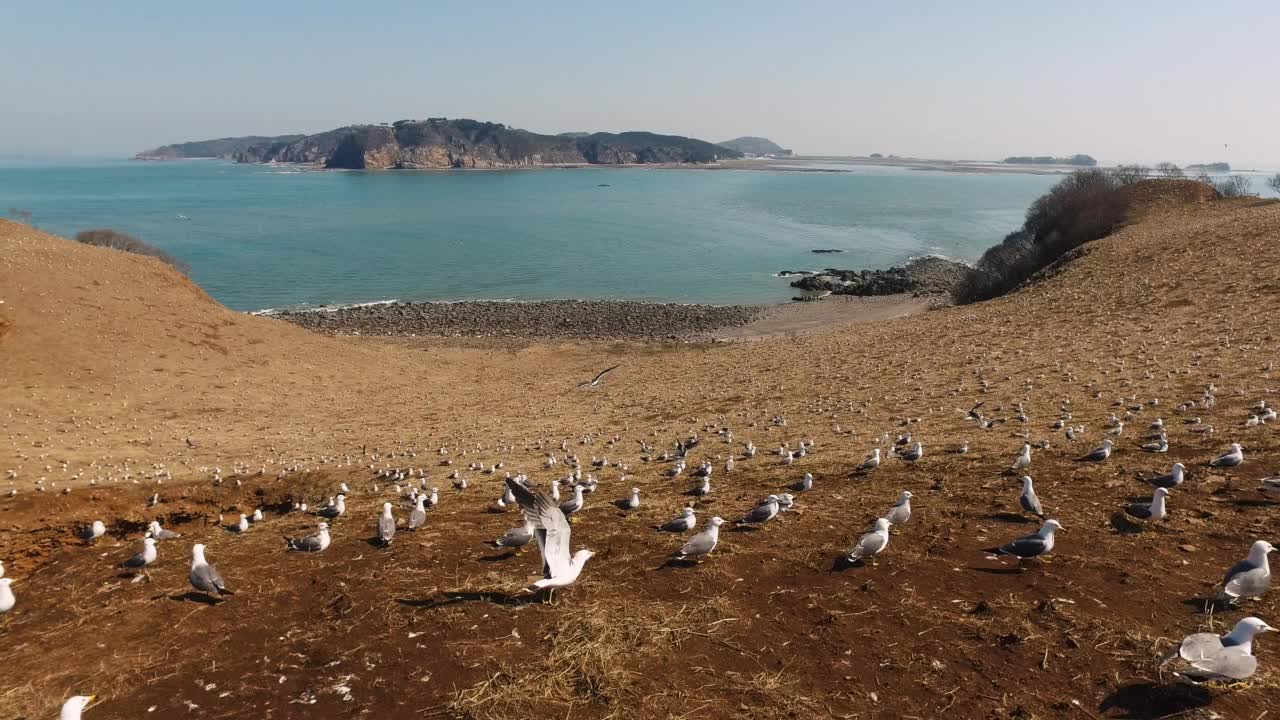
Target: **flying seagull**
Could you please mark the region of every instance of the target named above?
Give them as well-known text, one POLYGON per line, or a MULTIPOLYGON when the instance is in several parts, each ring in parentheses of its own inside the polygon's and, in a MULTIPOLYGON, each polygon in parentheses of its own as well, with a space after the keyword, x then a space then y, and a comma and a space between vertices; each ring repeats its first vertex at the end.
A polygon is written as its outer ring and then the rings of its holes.
POLYGON ((206 545, 198 543, 192 546, 192 561, 189 573, 189 581, 193 587, 211 597, 227 595, 235 594, 226 588, 225 584, 215 567, 207 563, 204 552, 206 545))
POLYGON ((701 558, 711 553, 718 543, 719 530, 724 521, 719 517, 712 517, 708 522, 704 530, 692 537, 679 551, 674 554, 673 558, 681 560, 701 558))
POLYGON ((1224 578, 1223 594, 1234 602, 1239 598, 1248 598, 1259 597, 1269 588, 1271 576, 1267 555, 1275 548, 1264 539, 1253 542, 1247 557, 1230 568, 1224 578))
POLYGON ((534 535, 543 558, 543 578, 529 586, 528 591, 534 592, 546 589, 554 590, 571 584, 577 579, 585 564, 593 555, 593 551, 583 548, 570 556, 571 529, 567 519, 553 499, 543 493, 532 491, 508 478, 505 482, 514 495, 529 524, 534 528, 534 535))
POLYGON ((597 387, 604 377, 609 373, 622 366, 619 364, 605 369, 596 375, 592 380, 583 382, 578 384, 574 389, 579 389, 588 387, 592 388, 597 387))
POLYGON ((1045 522, 1037 532, 1017 539, 1003 546, 985 551, 997 555, 1015 555, 1020 561, 1040 556, 1051 552, 1054 546, 1054 533, 1063 527, 1056 520, 1050 519, 1045 522))

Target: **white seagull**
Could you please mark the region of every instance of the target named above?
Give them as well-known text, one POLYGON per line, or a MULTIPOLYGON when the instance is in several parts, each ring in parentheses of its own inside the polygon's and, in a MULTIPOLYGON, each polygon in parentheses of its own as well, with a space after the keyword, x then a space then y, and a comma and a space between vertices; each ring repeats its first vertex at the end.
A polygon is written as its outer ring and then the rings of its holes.
POLYGON ((572 584, 579 576, 585 564, 593 555, 593 551, 583 548, 570 556, 571 529, 567 519, 556 503, 547 495, 533 491, 508 479, 506 483, 513 493, 528 522, 534 529, 534 535, 543 558, 543 578, 533 583, 527 590, 534 592, 545 589, 554 590, 572 584))
POLYGON ((883 551, 887 546, 889 538, 890 521, 884 517, 876 520, 872 531, 863 535, 858 542, 850 552, 847 558, 849 562, 854 563, 873 557, 883 551))
POLYGON ((704 530, 694 536, 678 551, 672 557, 680 560, 699 559, 711 553, 717 545, 720 527, 724 522, 720 517, 712 517, 708 522, 704 530))

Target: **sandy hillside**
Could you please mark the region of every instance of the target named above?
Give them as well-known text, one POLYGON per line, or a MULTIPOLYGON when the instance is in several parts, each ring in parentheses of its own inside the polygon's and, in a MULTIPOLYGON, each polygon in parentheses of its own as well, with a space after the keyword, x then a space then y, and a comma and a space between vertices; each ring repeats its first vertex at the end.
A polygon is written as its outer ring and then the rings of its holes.
POLYGON ((12 223, 0 223, 0 491, 0 555, 19 601, 0 629, 10 670, 0 682, 0 718, 49 718, 70 693, 99 694, 87 720, 201 717, 329 718, 379 717, 864 718, 1259 717, 1280 699, 1280 637, 1263 636, 1254 648, 1261 668, 1249 688, 1211 691, 1178 687, 1157 661, 1176 638, 1254 614, 1280 626, 1280 588, 1244 608, 1202 612, 1215 584, 1256 538, 1275 540, 1280 504, 1257 491, 1259 477, 1280 473, 1280 425, 1245 428, 1252 404, 1279 402, 1274 364, 1280 296, 1280 203, 1226 202, 1160 204, 1038 285, 990 303, 856 325, 806 337, 717 345, 558 344, 333 338, 224 309, 159 262, 71 243, 12 223), (483 545, 519 522, 514 512, 491 513, 505 471, 524 470, 539 487, 566 475, 565 455, 575 453, 601 483, 573 524, 573 545, 596 550, 579 583, 545 605, 515 593, 539 570, 536 550, 515 556, 483 545), (715 514, 732 520, 808 472, 816 479, 792 510, 758 530, 725 531, 715 555, 694 568, 663 564, 682 538, 650 529, 695 502, 700 525, 715 514), (1017 512, 1018 478, 1003 472, 1025 439, 1047 442, 1030 469, 1048 513, 1064 525, 1052 562, 1017 569, 980 552, 1037 527, 1017 512), (389 550, 367 543, 384 500, 404 522, 408 510, 374 470, 417 468, 442 495, 421 532, 400 531, 389 550), (1111 520, 1124 503, 1151 497, 1140 477, 1178 461, 1190 469, 1162 527, 1136 532, 1111 520), (848 567, 837 561, 904 488, 914 493, 914 514, 875 565, 848 567), (333 523, 334 545, 319 555, 285 554, 281 536, 309 532, 317 518, 285 511, 299 498, 315 504, 350 484, 349 512, 333 523), (695 432, 701 441, 688 458, 713 462, 712 495, 694 501, 688 474, 669 479, 670 462, 643 461, 640 440, 662 452, 695 432), (186 593, 190 542, 200 541, 237 595, 212 607, 186 593), (132 583, 112 566, 135 552, 145 523, 154 517, 184 536, 164 543, 147 582, 132 583), (883 435, 910 431, 926 446, 919 463, 892 460, 863 477, 852 471, 883 435), (1132 415, 1106 464, 1074 461, 1102 441, 1108 414, 1132 415), (1204 466, 1231 441, 1245 444, 1247 461, 1229 473, 1204 466), (1152 420, 1163 417, 1172 447, 1166 455, 1138 449, 1152 420), (268 519, 242 536, 216 526, 258 506, 268 519), (1085 436, 1072 442, 1051 427, 1065 402, 1085 436), (73 533, 95 518, 107 522, 109 535, 88 548, 73 533), (963 418, 974 403, 1006 423, 983 431, 963 418), (775 450, 812 439, 814 451, 784 467, 775 450), (572 390, 602 367, 623 364, 596 390, 572 390), (637 486, 643 506, 627 514, 610 504, 637 486), (1179 412, 1214 384, 1216 407, 1179 412), (471 462, 504 463, 495 475, 467 470, 471 462), (456 491, 447 476, 458 469, 471 487, 456 491), (1193 415, 1217 432, 1194 433, 1193 415), (742 458, 747 440, 761 453, 742 458), (547 452, 563 461, 545 470, 547 452))

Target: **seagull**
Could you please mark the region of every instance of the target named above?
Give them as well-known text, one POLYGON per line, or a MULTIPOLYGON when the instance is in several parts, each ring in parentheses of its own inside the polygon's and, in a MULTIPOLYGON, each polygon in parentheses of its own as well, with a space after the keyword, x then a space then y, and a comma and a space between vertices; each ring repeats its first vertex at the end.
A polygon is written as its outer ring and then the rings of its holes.
POLYGON ((492 546, 500 548, 520 548, 526 545, 534 536, 534 529, 531 523, 526 519, 524 523, 518 527, 509 529, 502 537, 492 542, 492 546))
POLYGON ((159 522, 152 520, 148 527, 148 531, 155 540, 159 541, 181 538, 181 534, 175 532, 161 527, 159 522))
POLYGON ((696 523, 695 510, 691 507, 685 507, 680 515, 658 527, 659 531, 682 533, 692 529, 696 523))
POLYGON ((1023 510, 1044 519, 1044 512, 1041 503, 1033 488, 1033 482, 1031 476, 1023 476, 1021 479, 1023 484, 1021 493, 1019 497, 1019 503, 1023 510))
POLYGON ((0 578, 0 614, 6 613, 13 609, 16 603, 16 598, 11 588, 12 578, 0 578))
POLYGON ((609 373, 622 366, 620 365, 615 365, 600 371, 592 380, 583 382, 578 384, 574 389, 580 389, 586 387, 592 388, 597 387, 604 377, 609 373))
POLYGON ((794 497, 789 493, 783 493, 778 495, 778 504, 780 512, 785 512, 791 510, 794 505, 794 497))
POLYGON ((543 558, 543 578, 533 583, 527 590, 534 592, 546 589, 554 590, 572 584, 579 576, 585 564, 594 554, 591 550, 583 548, 570 556, 571 528, 565 515, 549 496, 533 491, 508 479, 505 484, 511 489, 529 524, 534 530, 534 535, 543 558))
POLYGON ((1028 443, 1024 443, 1021 453, 1012 461, 1011 469, 1016 471, 1026 469, 1031 463, 1031 445, 1028 443))
POLYGON ((1210 461, 1209 466, 1214 468, 1233 467, 1240 465, 1244 461, 1244 456, 1242 446, 1238 443, 1232 443, 1227 452, 1210 461))
POLYGON ((1280 475, 1267 477, 1261 479, 1261 489, 1265 492, 1276 494, 1280 494, 1280 475))
POLYGON ((720 527, 723 523, 722 519, 717 516, 711 518, 703 530, 692 537, 679 551, 674 554, 673 558, 681 560, 694 559, 699 559, 711 553, 717 545, 720 527))
POLYGON ((241 533, 245 532, 249 529, 250 525, 248 518, 245 514, 240 514, 238 523, 227 526, 227 530, 234 532, 241 533))
POLYGON ((251 517, 251 521, 254 523, 260 522, 264 520, 264 515, 261 509, 257 507, 254 511, 251 517))
POLYGON ((429 494, 426 498, 425 506, 434 507, 439 503, 439 495, 437 487, 431 487, 429 494))
POLYGON ((626 510, 634 510, 640 506, 639 492, 639 488, 632 487, 630 498, 620 499, 615 502, 615 505, 621 509, 626 510))
POLYGON ((1234 602, 1239 598, 1253 598, 1261 596, 1270 586, 1271 576, 1267 554, 1276 549, 1265 540, 1257 540, 1251 547, 1247 558, 1237 563, 1229 569, 1224 579, 1223 594, 1234 602))
POLYGON ((92 525, 81 530, 80 535, 81 539, 88 543, 94 543, 105 534, 106 530, 104 523, 99 520, 94 520, 92 525))
POLYGON ((884 517, 876 520, 872 531, 863 535, 847 556, 847 560, 852 564, 873 557, 883 551, 887 546, 889 538, 890 521, 884 517))
POLYGON ((911 518, 911 510, 910 501, 913 493, 903 490, 896 503, 884 517, 892 525, 899 525, 904 524, 911 518))
POLYGON ((332 519, 336 518, 344 514, 346 509, 345 502, 345 495, 338 494, 333 504, 320 510, 318 514, 324 517, 332 519))
POLYGON ((1169 493, 1168 489, 1161 487, 1156 487, 1151 503, 1142 503, 1130 504, 1125 508, 1125 512, 1129 519, 1144 522, 1158 521, 1164 519, 1167 514, 1165 503, 1165 498, 1169 493))
POLYGON ((711 488, 709 477, 703 477, 700 485, 690 490, 687 494, 689 495, 701 497, 710 494, 711 488))
POLYGON ((156 541, 150 537, 143 538, 143 549, 132 557, 121 564, 120 567, 131 569, 140 569, 153 563, 157 557, 157 553, 155 545, 156 541))
POLYGON ((60 709, 59 720, 81 720, 82 712, 96 697, 94 694, 87 696, 74 696, 65 701, 60 709))
POLYGON ((811 490, 813 485, 813 476, 809 473, 805 473, 801 480, 791 485, 789 489, 798 492, 803 492, 811 490))
POLYGON ((1246 617, 1237 622, 1232 631, 1222 636, 1212 633, 1196 633, 1183 638, 1179 648, 1178 657, 1193 663, 1210 658, 1228 648, 1241 648, 1246 653, 1251 654, 1253 637, 1259 633, 1276 630, 1257 617, 1246 617))
POLYGON ((214 596, 233 595, 234 593, 227 589, 221 577, 215 568, 206 561, 204 552, 205 548, 204 544, 197 543, 192 546, 192 561, 189 573, 189 581, 194 588, 213 598, 214 596))
POLYGON ((1162 431, 1155 441, 1145 443, 1140 447, 1144 451, 1154 453, 1166 453, 1169 448, 1167 437, 1162 431))
POLYGON ((1054 532, 1063 528, 1056 520, 1048 519, 1037 532, 1017 539, 1003 546, 985 551, 997 555, 1013 555, 1018 557, 1020 561, 1050 553, 1054 546, 1054 532))
POLYGON ((320 521, 316 534, 300 538, 285 538, 287 551, 320 552, 326 549, 330 543, 330 536, 327 523, 320 521))
POLYGON ((573 496, 568 500, 559 504, 559 509, 566 517, 574 514, 582 509, 584 504, 583 497, 584 487, 581 485, 575 485, 573 489, 573 496))
POLYGON ((873 451, 858 467, 858 471, 864 472, 869 471, 879 466, 881 462, 881 450, 877 447, 873 451))
POLYGON ((0 561, 0 578, 3 578, 5 571, 3 561, 0 561))
POLYGON ((413 531, 424 524, 426 519, 426 514, 424 506, 426 498, 423 496, 418 496, 416 500, 416 507, 410 513, 407 526, 409 530, 413 531))
POLYGON ((738 524, 762 524, 774 518, 779 513, 779 499, 777 495, 769 495, 766 500, 749 512, 742 519, 738 520, 738 524))
POLYGON ((922 458, 923 454, 922 444, 917 441, 911 448, 899 454, 899 457, 903 460, 910 462, 915 462, 922 458))
POLYGON ((1113 443, 1108 439, 1103 441, 1103 444, 1086 455, 1078 459, 1079 461, 1090 462, 1101 462, 1108 459, 1112 451, 1113 443))
POLYGON ((1181 463, 1174 463, 1171 469, 1170 473, 1156 476, 1149 479, 1148 482, 1153 485, 1161 488, 1172 489, 1177 487, 1183 483, 1185 478, 1185 466, 1181 463))
POLYGON ((383 547, 387 547, 392 543, 396 530, 396 521, 392 513, 392 504, 384 501, 382 513, 377 522, 377 538, 383 547))

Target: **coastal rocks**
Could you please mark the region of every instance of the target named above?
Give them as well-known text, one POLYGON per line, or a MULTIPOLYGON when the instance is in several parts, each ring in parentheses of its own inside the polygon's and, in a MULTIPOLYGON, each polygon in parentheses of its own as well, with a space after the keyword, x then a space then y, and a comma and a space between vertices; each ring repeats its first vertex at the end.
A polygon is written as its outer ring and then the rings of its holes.
MULTIPOLYGON (((884 270, 848 270, 828 269, 818 273, 809 273, 791 282, 791 286, 812 293, 827 293, 840 295, 873 296, 905 293, 926 294, 943 294, 949 292, 952 286, 963 278, 968 268, 963 264, 936 257, 926 257, 912 260, 905 267, 894 267, 884 270)), ((797 274, 792 271, 782 271, 789 274, 797 274)))
POLYGON ((368 305, 345 308, 276 313, 270 316, 325 334, 380 336, 439 336, 601 339, 685 340, 702 336, 719 329, 744 325, 759 317, 764 311, 763 307, 667 304, 621 301, 562 301, 510 302, 402 303, 368 305))
POLYGON ((814 249, 810 251, 815 254, 829 254, 842 253, 846 251, 840 249, 814 249))

